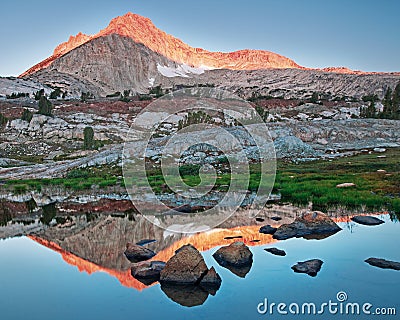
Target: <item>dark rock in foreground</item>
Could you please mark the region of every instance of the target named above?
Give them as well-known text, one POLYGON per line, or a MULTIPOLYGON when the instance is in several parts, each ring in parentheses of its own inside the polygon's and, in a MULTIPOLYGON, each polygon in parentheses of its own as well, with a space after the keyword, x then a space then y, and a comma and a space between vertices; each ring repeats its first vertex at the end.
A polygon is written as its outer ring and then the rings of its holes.
POLYGON ((214 288, 219 289, 220 286, 222 282, 222 280, 221 278, 215 270, 214 267, 211 267, 203 277, 200 281, 200 285, 206 288, 214 288))
POLYGON ((268 248, 264 249, 264 250, 272 254, 280 256, 286 256, 286 252, 283 250, 281 250, 277 248, 268 248))
POLYGON ((383 259, 375 258, 370 258, 364 261, 373 266, 381 268, 386 269, 400 270, 400 262, 396 262, 383 259))
POLYGON ((221 284, 222 280, 213 267, 208 269, 200 252, 190 244, 188 244, 176 250, 175 254, 166 264, 160 275, 161 289, 169 298, 180 305, 188 307, 202 305, 206 300, 209 294, 215 295, 221 284))
POLYGON ((196 248, 189 244, 178 249, 175 254, 166 264, 160 275, 160 282, 171 284, 188 285, 186 284, 195 285, 200 284, 207 287, 219 288, 221 284, 221 279, 213 267, 209 270, 200 252, 196 248))
POLYGON ((143 279, 150 280, 146 283, 151 283, 155 282, 159 280, 161 271, 162 271, 165 266, 165 263, 161 261, 153 261, 149 262, 147 261, 143 261, 145 262, 140 262, 133 265, 132 264, 131 271, 131 275, 135 278, 139 280, 145 280, 143 279))
POLYGON ((148 260, 155 256, 155 253, 151 250, 143 247, 139 245, 135 244, 128 243, 126 249, 124 253, 128 260, 129 260, 134 263, 135 263, 148 260))
POLYGON ((315 277, 322 267, 323 261, 322 261, 318 259, 315 259, 306 261, 302 262, 299 262, 295 265, 291 267, 296 273, 305 273, 313 277, 315 277))
POLYGON ((370 216, 356 216, 351 218, 351 220, 355 222, 363 225, 367 225, 371 226, 383 224, 384 222, 384 221, 378 218, 370 216))
POLYGON ((202 278, 208 271, 208 269, 202 256, 198 250, 194 247, 189 244, 182 247, 175 252, 175 254, 166 264, 160 275, 160 281, 175 284, 195 284, 199 283, 202 278))
POLYGON ((218 249, 213 255, 214 259, 218 262, 218 264, 226 268, 236 275, 240 277, 244 278, 250 270, 253 262, 253 255, 249 249, 244 243, 240 242, 235 242, 228 246, 218 249))
POLYGON ((342 229, 330 218, 322 212, 312 212, 303 215, 302 217, 296 218, 296 220, 290 224, 285 224, 279 227, 275 233, 274 232, 273 238, 279 240, 284 240, 295 237, 303 237, 311 235, 334 234, 342 229))
POLYGON ((271 234, 271 235, 275 233, 277 230, 278 229, 269 225, 264 225, 266 226, 262 226, 259 230, 259 233, 267 234, 271 234))
POLYGON ((213 256, 218 263, 223 266, 231 265, 232 266, 238 266, 236 267, 251 265, 253 261, 253 255, 247 246, 242 242, 235 242, 228 246, 222 247, 215 252, 213 256))

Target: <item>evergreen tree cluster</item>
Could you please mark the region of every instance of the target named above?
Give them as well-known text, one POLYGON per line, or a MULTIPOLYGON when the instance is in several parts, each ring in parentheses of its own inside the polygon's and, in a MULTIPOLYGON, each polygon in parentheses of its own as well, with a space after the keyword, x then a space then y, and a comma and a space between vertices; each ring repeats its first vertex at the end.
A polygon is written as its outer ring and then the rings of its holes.
POLYGON ((15 99, 23 97, 28 97, 29 99, 29 93, 25 93, 21 92, 15 93, 14 92, 10 95, 6 95, 6 99, 15 99))
POLYGON ((382 116, 383 118, 396 119, 400 119, 400 81, 396 86, 393 92, 392 91, 390 87, 386 92, 383 100, 383 104, 384 108, 383 109, 382 116))
POLYGON ((205 112, 200 110, 201 111, 195 112, 189 112, 187 116, 182 120, 179 120, 178 125, 178 130, 180 130, 184 128, 194 124, 206 123, 210 123, 213 121, 212 120, 211 116, 206 113, 205 112))
POLYGON ((364 102, 369 102, 369 105, 360 109, 360 118, 372 118, 391 119, 400 120, 400 81, 392 92, 392 88, 388 88, 382 101, 383 107, 383 112, 378 112, 375 107, 376 103, 378 99, 376 95, 370 95, 362 98, 364 102))

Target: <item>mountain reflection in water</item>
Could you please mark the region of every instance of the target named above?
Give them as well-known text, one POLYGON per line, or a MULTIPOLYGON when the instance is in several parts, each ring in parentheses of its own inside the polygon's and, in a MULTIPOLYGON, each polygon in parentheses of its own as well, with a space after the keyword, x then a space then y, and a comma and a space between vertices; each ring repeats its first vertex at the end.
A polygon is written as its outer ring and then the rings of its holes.
MULTIPOLYGON (((261 213, 262 219, 247 218, 248 214, 238 214, 222 224, 221 228, 191 235, 171 233, 157 227, 152 224, 140 215, 121 216, 105 214, 98 214, 88 219, 88 215, 74 215, 67 218, 57 219, 58 222, 27 236, 32 240, 60 254, 65 262, 76 267, 81 272, 92 274, 96 272, 104 272, 118 280, 122 286, 140 291, 152 286, 158 282, 146 284, 132 277, 130 269, 131 264, 123 253, 128 242, 136 243, 146 239, 144 246, 156 252, 156 256, 151 261, 167 261, 174 255, 175 251, 184 245, 190 243, 200 251, 206 251, 238 241, 242 241, 249 246, 259 246, 278 242, 270 235, 258 233, 261 225, 270 224, 276 227, 284 223, 289 223, 302 213, 302 209, 294 207, 286 207, 274 206, 261 213), (277 222, 270 218, 278 216, 282 217, 281 221, 277 222)), ((210 294, 215 296, 216 292, 197 286, 172 286, 162 285, 161 290, 173 301, 183 306, 193 306, 203 304, 210 294)), ((244 278, 251 269, 251 265, 244 268, 227 268, 238 277, 244 278)), ((335 222, 350 222, 350 216, 334 216, 335 222)), ((52 213, 52 217, 59 216, 60 212, 52 213)))

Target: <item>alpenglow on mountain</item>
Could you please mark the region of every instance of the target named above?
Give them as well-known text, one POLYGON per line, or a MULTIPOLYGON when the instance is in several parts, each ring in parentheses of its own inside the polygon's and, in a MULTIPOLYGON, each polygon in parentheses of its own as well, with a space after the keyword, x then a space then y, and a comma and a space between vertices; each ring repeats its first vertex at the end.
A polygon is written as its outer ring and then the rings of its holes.
POLYGON ((68 41, 57 46, 52 55, 23 73, 20 78, 29 79, 52 88, 57 87, 68 93, 69 96, 79 96, 81 92, 90 92, 98 96, 103 96, 118 91, 131 90, 131 92, 145 93, 153 86, 173 87, 183 85, 210 84, 245 95, 252 94, 246 87, 261 94, 268 95, 272 92, 286 95, 290 92, 289 96, 297 96, 299 91, 307 94, 316 90, 325 90, 344 95, 365 94, 358 89, 364 87, 364 81, 368 82, 371 90, 383 90, 381 78, 374 78, 371 74, 371 79, 365 79, 350 77, 360 73, 342 67, 317 70, 301 66, 290 59, 272 52, 259 50, 242 50, 229 53, 212 52, 199 48, 193 48, 176 38, 155 27, 151 20, 135 14, 129 13, 111 21, 108 27, 93 35, 78 34, 70 37, 68 41))
POLYGON ((212 52, 199 48, 195 48, 191 47, 180 40, 164 32, 156 27, 149 19, 133 13, 128 14, 115 18, 110 22, 109 26, 95 35, 87 35, 79 33, 75 36, 71 36, 68 41, 57 46, 52 56, 29 69, 22 76, 33 73, 49 66, 58 58, 64 55, 74 49, 94 39, 103 37, 113 34, 129 38, 136 42, 144 45, 151 50, 175 62, 189 65, 195 67, 202 67, 206 69, 257 70, 255 69, 278 68, 295 68, 304 69, 292 60, 278 54, 272 52, 259 50, 242 50, 229 53, 216 52, 212 52))

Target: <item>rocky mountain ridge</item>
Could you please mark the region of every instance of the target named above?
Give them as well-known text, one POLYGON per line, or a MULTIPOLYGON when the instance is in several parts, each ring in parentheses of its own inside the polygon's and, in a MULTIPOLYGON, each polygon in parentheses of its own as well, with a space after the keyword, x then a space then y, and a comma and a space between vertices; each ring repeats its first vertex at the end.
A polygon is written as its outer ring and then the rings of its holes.
POLYGON ((217 52, 210 52, 204 49, 191 47, 180 40, 170 35, 155 27, 151 20, 136 14, 128 13, 127 14, 113 19, 108 26, 97 34, 88 36, 79 32, 76 36, 71 36, 68 41, 61 44, 55 48, 53 55, 26 71, 20 76, 25 76, 33 73, 48 67, 56 60, 70 51, 94 39, 103 37, 114 34, 127 37, 138 43, 143 44, 151 50, 175 62, 189 65, 195 67, 203 67, 206 69, 218 69, 249 70, 271 68, 303 68, 288 58, 272 52, 259 50, 241 50, 229 53, 217 52))

